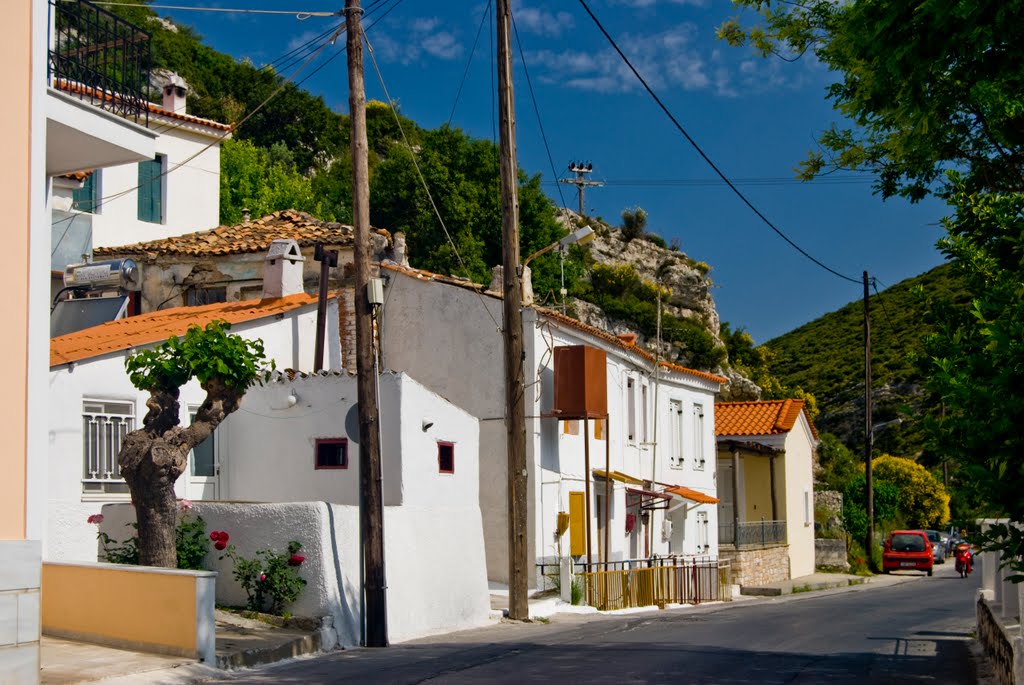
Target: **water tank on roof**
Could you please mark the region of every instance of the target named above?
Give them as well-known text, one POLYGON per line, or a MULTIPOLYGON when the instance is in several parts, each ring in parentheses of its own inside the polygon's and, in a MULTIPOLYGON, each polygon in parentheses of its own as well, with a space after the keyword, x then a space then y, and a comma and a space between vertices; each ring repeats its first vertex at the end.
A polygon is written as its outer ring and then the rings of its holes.
POLYGON ((131 259, 120 259, 70 265, 66 267, 64 274, 64 287, 80 290, 118 290, 137 291, 141 290, 141 280, 138 265, 131 259))

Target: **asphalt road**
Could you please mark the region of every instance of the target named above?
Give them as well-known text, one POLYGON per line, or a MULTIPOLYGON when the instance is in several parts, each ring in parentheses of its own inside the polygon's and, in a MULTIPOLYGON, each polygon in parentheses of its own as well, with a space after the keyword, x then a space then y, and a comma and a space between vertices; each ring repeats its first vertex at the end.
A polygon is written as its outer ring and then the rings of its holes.
POLYGON ((613 616, 557 616, 549 623, 510 623, 397 645, 387 649, 355 649, 235 675, 219 682, 280 683, 596 683, 841 684, 932 683, 974 684, 975 679, 967 648, 974 625, 974 602, 979 573, 963 581, 948 563, 937 567, 933 577, 908 573, 859 587, 658 612, 613 616))

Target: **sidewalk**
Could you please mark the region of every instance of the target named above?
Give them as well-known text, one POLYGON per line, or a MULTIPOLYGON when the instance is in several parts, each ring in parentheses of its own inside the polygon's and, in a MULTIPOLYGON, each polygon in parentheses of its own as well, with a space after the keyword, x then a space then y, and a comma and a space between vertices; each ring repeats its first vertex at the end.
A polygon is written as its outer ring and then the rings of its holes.
POLYGON ((805 576, 771 583, 759 586, 743 586, 740 590, 741 595, 754 596, 776 596, 859 585, 871 581, 873 577, 860 576, 851 574, 835 573, 816 573, 805 576))

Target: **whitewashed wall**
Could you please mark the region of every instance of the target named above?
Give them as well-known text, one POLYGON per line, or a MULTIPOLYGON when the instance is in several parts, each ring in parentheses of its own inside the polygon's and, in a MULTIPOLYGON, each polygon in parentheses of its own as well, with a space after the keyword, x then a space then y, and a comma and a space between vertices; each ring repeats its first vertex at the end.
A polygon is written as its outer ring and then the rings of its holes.
POLYGON ((814 439, 804 414, 802 414, 786 437, 784 465, 784 499, 786 512, 791 572, 792 577, 798 577, 814 573, 815 564, 813 482, 814 439))
MULTIPOLYGON (((128 401, 134 402, 136 427, 141 426, 148 394, 133 387, 123 366, 129 351, 120 351, 75 363, 51 368, 49 378, 49 432, 46 536, 42 556, 47 560, 76 561, 96 561, 95 527, 86 523, 87 516, 98 512, 103 503, 128 500, 127 495, 82 494, 83 446, 83 398, 128 401)), ((268 358, 274 359, 279 368, 312 368, 316 312, 315 304, 286 312, 281 320, 271 317, 234 325, 230 331, 251 339, 262 338, 268 358)), ((337 328, 337 306, 331 300, 325 362, 331 368, 338 368, 341 362, 337 328)), ((188 407, 201 404, 206 395, 194 380, 182 387, 180 400, 183 424, 188 422, 188 407)), ((175 486, 181 497, 196 497, 197 493, 190 483, 190 475, 184 473, 175 486)), ((228 426, 233 419, 247 410, 249 400, 246 396, 235 415, 229 416, 220 430, 228 426)))
MULTIPOLYGON (((163 177, 164 189, 163 204, 164 220, 162 224, 139 221, 137 201, 138 165, 134 164, 105 168, 100 171, 97 193, 98 198, 111 198, 100 206, 93 219, 93 246, 116 246, 174 236, 215 227, 219 224, 220 146, 219 142, 163 177), (124 196, 111 197, 124 192, 124 196)), ((166 156, 165 171, 174 168, 215 140, 211 135, 219 132, 198 133, 199 127, 180 122, 153 117, 150 126, 162 131, 173 121, 176 127, 162 132, 156 140, 156 154, 166 156)))

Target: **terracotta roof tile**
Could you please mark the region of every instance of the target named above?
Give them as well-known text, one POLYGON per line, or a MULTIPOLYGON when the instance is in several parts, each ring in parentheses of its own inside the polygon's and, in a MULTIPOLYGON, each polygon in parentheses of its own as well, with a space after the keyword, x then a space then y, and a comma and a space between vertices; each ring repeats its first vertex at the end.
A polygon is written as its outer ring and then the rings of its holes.
POLYGON ((222 226, 212 229, 140 243, 116 247, 95 247, 94 254, 98 257, 118 255, 169 255, 200 256, 223 255, 258 252, 266 252, 273 240, 291 238, 296 240, 301 247, 309 247, 321 242, 327 245, 351 245, 353 241, 353 227, 334 222, 325 222, 304 212, 289 209, 278 211, 258 219, 232 226, 222 226))
MULTIPOLYGON (((717 436, 764 436, 784 434, 792 430, 805 406, 803 400, 795 399, 782 400, 715 403, 715 431, 717 436)), ((816 429, 808 417, 808 421, 814 438, 819 438, 816 429)))
MULTIPOLYGON (((191 115, 173 112, 146 100, 145 105, 150 112, 158 115, 204 126, 218 131, 229 132, 234 129, 231 125, 191 115)), ((105 91, 65 79, 61 79, 54 84, 57 89, 76 94, 84 94, 97 99, 110 102, 121 99, 121 95, 105 91)))
POLYGON ((173 335, 183 335, 192 324, 203 326, 215 320, 222 320, 232 324, 254 320, 286 312, 302 306, 316 303, 317 296, 303 293, 282 298, 215 304, 193 307, 179 307, 126 318, 110 322, 51 339, 51 367, 134 347, 162 342, 173 335))
MULTIPOLYGON (((533 308, 544 316, 570 327, 598 338, 614 346, 641 357, 650 363, 655 363, 655 356, 617 336, 551 309, 535 306, 533 308)), ((485 286, 460 279, 400 265, 389 261, 381 262, 381 268, 405 274, 420 280, 431 280, 449 284, 483 293, 501 300, 501 294, 493 291, 486 290, 485 286)), ((661 360, 660 367, 672 371, 693 376, 719 384, 727 382, 726 378, 718 375, 685 367, 661 360)))

